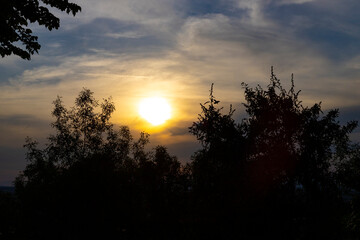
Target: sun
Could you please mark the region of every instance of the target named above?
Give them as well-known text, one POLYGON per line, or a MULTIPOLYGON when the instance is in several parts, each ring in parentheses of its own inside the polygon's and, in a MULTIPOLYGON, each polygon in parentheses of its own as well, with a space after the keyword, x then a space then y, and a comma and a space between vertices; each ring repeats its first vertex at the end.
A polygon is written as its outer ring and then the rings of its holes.
POLYGON ((169 119, 171 118, 171 108, 169 104, 166 100, 166 99, 159 97, 152 97, 150 98, 145 98, 140 101, 138 110, 141 117, 143 118, 150 123, 155 126, 160 125, 164 123, 169 119))

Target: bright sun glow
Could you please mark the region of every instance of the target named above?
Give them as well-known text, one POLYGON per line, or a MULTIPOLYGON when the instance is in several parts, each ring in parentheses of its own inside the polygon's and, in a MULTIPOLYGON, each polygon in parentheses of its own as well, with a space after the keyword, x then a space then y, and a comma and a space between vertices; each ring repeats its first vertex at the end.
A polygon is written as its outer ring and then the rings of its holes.
POLYGON ((163 98, 157 97, 153 97, 151 98, 146 98, 141 100, 139 106, 139 113, 142 117, 153 125, 157 126, 158 125, 165 123, 166 120, 170 119, 171 115, 171 108, 167 101, 163 98))

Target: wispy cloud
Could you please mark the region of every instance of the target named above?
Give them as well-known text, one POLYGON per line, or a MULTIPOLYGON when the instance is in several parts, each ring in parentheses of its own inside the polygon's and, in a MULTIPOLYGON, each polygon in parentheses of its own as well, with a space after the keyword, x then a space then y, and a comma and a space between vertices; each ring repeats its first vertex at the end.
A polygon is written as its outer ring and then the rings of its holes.
MULTIPOLYGON (((42 47, 39 56, 35 56, 31 62, 26 62, 14 57, 3 58, 0 67, 0 120, 13 116, 32 116, 42 122, 50 123, 51 102, 59 95, 63 96, 66 105, 71 106, 76 96, 83 87, 90 88, 98 99, 112 96, 117 109, 113 119, 115 123, 129 125, 136 133, 147 126, 138 116, 136 111, 138 99, 153 94, 166 96, 175 107, 175 117, 164 130, 151 132, 155 144, 168 143, 172 150, 180 152, 184 150, 182 146, 194 146, 195 139, 187 133, 186 128, 195 120, 200 110, 199 103, 207 100, 210 84, 215 82, 215 95, 225 105, 232 102, 240 115, 244 112, 240 102, 244 101, 240 82, 267 85, 269 77, 270 66, 274 66, 277 76, 281 78, 285 86, 289 86, 291 73, 295 73, 295 82, 297 89, 302 89, 301 97, 305 105, 322 101, 324 108, 358 106, 360 93, 360 49, 359 45, 360 31, 358 27, 360 2, 353 0, 338 1, 334 0, 250 0, 222 0, 210 1, 170 0, 128 0, 86 1, 78 0, 84 11, 74 18, 61 14, 62 26, 59 31, 49 33, 37 27, 42 47)), ((48 130, 26 117, 15 126, 5 121, 0 133, 24 140, 24 135, 43 136, 48 130), (24 126, 33 126, 21 132, 24 126)), ((11 143, 22 145, 18 140, 11 143)))
POLYGON ((146 36, 145 34, 139 32, 133 31, 124 31, 126 32, 112 33, 107 33, 106 36, 107 36, 118 39, 119 38, 128 38, 133 39, 140 38, 146 36))

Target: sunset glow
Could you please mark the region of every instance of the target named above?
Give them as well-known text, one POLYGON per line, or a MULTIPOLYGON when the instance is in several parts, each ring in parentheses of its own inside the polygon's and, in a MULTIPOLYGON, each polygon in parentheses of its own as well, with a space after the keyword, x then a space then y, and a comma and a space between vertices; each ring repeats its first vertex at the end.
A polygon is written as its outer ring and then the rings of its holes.
MULTIPOLYGON (((321 101, 325 110, 336 108, 343 114, 342 121, 360 120, 360 47, 359 43, 360 33, 358 29, 360 1, 316 0, 298 0, 260 1, 242 0, 209 1, 145 0, 124 1, 68 0, 79 3, 82 10, 75 16, 55 9, 54 14, 62 21, 58 31, 48 31, 35 22, 25 28, 33 29, 32 34, 38 38, 41 49, 28 61, 16 55, 1 57, 0 70, 0 186, 10 186, 19 172, 23 170, 26 164, 23 145, 27 135, 43 144, 51 129, 50 124, 56 120, 52 114, 54 100, 60 95, 65 107, 70 111, 75 99, 83 88, 91 90, 99 101, 110 98, 116 106, 110 121, 117 126, 127 126, 135 137, 144 132, 151 134, 150 147, 164 145, 183 162, 190 161, 194 151, 200 147, 197 137, 189 133, 189 129, 202 111, 201 105, 208 100, 210 87, 214 83, 214 96, 221 101, 219 107, 224 107, 223 114, 228 111, 230 104, 236 109, 234 115, 238 121, 247 116, 244 105, 245 101, 242 82, 248 83, 250 87, 268 86, 271 65, 285 87, 291 86, 291 74, 294 73, 295 87, 299 90, 303 105, 307 107, 321 101), (165 101, 165 107, 160 104, 165 101)), ((350 137, 360 142, 360 127, 350 137)), ((26 50, 20 41, 15 41, 16 47, 26 50)), ((6 14, 1 20, 6 25, 5 18, 13 15, 6 14)), ((12 4, 19 1, 6 1, 12 4)), ((101 112, 100 104, 96 110, 101 112)))
POLYGON ((154 97, 150 98, 146 98, 141 100, 139 106, 139 112, 140 116, 150 123, 155 126, 165 123, 166 121, 167 120, 171 118, 171 108, 169 104, 164 98, 157 97, 154 97))

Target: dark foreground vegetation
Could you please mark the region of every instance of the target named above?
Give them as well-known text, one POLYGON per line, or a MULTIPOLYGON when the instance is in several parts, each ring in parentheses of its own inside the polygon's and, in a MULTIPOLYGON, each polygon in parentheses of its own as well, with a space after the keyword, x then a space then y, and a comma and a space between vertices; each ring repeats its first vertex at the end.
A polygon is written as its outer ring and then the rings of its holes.
POLYGON ((69 2, 69 0, 1 0, 0 7, 0 56, 3 57, 11 55, 16 55, 24 59, 30 60, 32 55, 38 52, 41 47, 38 41, 38 36, 34 35, 32 29, 35 23, 41 26, 43 26, 50 31, 54 29, 58 29, 60 26, 60 19, 50 12, 56 10, 64 12, 68 14, 72 13, 74 16, 81 11, 81 7, 74 3, 69 2))
POLYGON ((89 90, 83 90, 76 99, 75 106, 69 110, 64 107, 60 97, 55 101, 53 110, 55 134, 50 136, 45 148, 39 149, 35 141, 28 138, 26 144, 28 165, 15 181, 15 193, 0 193, 0 239, 7 239, 183 239, 267 239, 275 237, 279 239, 360 239, 360 233, 360 168, 360 147, 349 140, 349 134, 357 127, 357 122, 350 122, 342 127, 338 121, 338 109, 322 113, 320 103, 309 107, 303 107, 293 86, 288 90, 284 89, 275 75, 271 73, 270 84, 264 89, 260 87, 252 88, 244 84, 247 118, 238 123, 234 121, 232 108, 226 115, 221 111, 211 89, 210 100, 202 105, 198 120, 189 129, 202 144, 202 148, 194 154, 189 164, 181 165, 175 156, 171 156, 162 145, 149 152, 144 149, 150 138, 145 132, 137 139, 133 139, 127 126, 116 129, 109 121, 115 107, 109 98, 99 105, 89 90), (98 106, 101 110, 96 112, 98 106))

